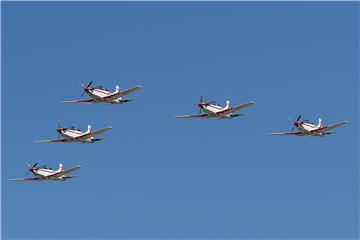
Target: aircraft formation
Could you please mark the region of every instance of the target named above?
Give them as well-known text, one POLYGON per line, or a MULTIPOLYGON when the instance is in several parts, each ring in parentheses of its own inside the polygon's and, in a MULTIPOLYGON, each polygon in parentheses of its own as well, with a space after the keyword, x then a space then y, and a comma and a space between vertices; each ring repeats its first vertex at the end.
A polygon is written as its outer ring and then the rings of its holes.
MULTIPOLYGON (((116 85, 114 93, 102 86, 92 87, 93 80, 87 84, 79 83, 84 88, 81 97, 86 93, 91 98, 86 100, 78 100, 64 101, 61 103, 70 104, 93 104, 106 103, 111 105, 116 104, 123 104, 136 99, 122 99, 125 96, 142 88, 140 85, 135 86, 121 91, 118 85, 116 85)), ((185 115, 175 116, 175 118, 203 118, 230 119, 246 115, 245 113, 237 113, 237 112, 254 104, 254 101, 249 101, 239 105, 231 106, 230 100, 226 100, 226 104, 224 107, 216 103, 215 101, 205 102, 203 96, 201 96, 199 102, 195 104, 199 109, 199 113, 194 115, 185 115)), ((99 141, 107 140, 107 138, 93 138, 112 129, 112 127, 108 126, 95 131, 94 132, 89 124, 88 128, 85 132, 75 127, 61 127, 59 120, 56 129, 58 135, 58 139, 36 141, 36 143, 72 143, 77 142, 83 144, 93 144, 99 141)), ((286 136, 310 136, 323 137, 335 132, 328 132, 333 129, 348 123, 348 121, 341 121, 330 125, 324 126, 320 117, 317 125, 307 120, 300 121, 302 115, 299 115, 297 119, 293 121, 293 129, 289 132, 285 132, 269 133, 269 135, 286 136), (295 127, 298 131, 294 132, 295 127)), ((58 169, 54 170, 46 165, 37 168, 38 162, 32 165, 27 164, 28 170, 27 174, 31 173, 35 176, 31 178, 23 178, 9 179, 15 181, 43 181, 47 180, 58 181, 63 181, 75 177, 66 175, 82 167, 78 165, 65 170, 61 162, 58 169)))

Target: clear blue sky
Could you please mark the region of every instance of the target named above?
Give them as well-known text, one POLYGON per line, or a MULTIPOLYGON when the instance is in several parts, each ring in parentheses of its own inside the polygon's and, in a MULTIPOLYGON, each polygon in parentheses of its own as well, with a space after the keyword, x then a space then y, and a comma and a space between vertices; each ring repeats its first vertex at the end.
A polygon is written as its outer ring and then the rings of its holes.
POLYGON ((342 239, 358 237, 359 77, 359 3, 227 2, 192 2, 174 3, 166 2, 48 3, 2 2, 2 234, 3 238, 209 238, 247 238, 278 239, 283 238, 342 239), (62 100, 78 99, 82 90, 78 83, 92 80, 113 90, 118 83, 123 89, 140 83, 144 88, 131 96, 138 100, 122 106, 94 105, 61 105, 62 100), (229 98, 235 105, 252 99, 257 103, 245 110, 247 116, 231 120, 209 120, 175 119, 173 115, 197 113, 194 104, 200 96, 223 103, 229 98), (58 118, 64 126, 74 125, 84 130, 89 123, 96 129, 109 125, 114 128, 104 135, 110 140, 92 145, 71 144, 57 145, 34 144, 35 140, 57 138, 54 131, 58 118), (321 116, 326 125, 346 119, 351 123, 337 129, 337 134, 321 138, 271 137, 266 133, 276 131, 289 131, 292 127, 287 117, 295 118, 300 114, 315 122, 321 116), (75 173, 80 177, 64 182, 9 182, 9 178, 24 177, 27 170, 25 162, 38 162, 56 167, 61 162, 67 167, 79 164, 84 167, 75 173))

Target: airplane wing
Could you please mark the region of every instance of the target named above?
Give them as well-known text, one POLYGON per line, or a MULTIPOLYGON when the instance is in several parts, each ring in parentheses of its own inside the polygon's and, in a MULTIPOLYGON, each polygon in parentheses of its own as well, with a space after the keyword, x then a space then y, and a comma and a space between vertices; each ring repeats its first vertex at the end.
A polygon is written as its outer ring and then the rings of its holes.
POLYGON ((39 181, 46 180, 42 178, 38 178, 34 177, 36 178, 23 178, 11 179, 8 180, 12 181, 39 181))
POLYGON ((95 136, 105 132, 113 128, 110 126, 108 126, 104 128, 98 130, 84 135, 74 138, 74 139, 79 140, 84 139, 88 139, 95 136))
POLYGON ((46 140, 34 141, 37 143, 67 143, 71 142, 70 140, 66 139, 62 139, 58 140, 46 140))
POLYGON ((68 101, 64 101, 61 103, 70 104, 95 104, 101 102, 98 100, 94 99, 91 99, 87 100, 80 100, 68 101))
POLYGON ((323 133, 335 128, 343 125, 348 123, 348 121, 343 121, 333 124, 327 126, 314 131, 311 132, 319 133, 323 133))
POLYGON ((119 91, 119 92, 109 96, 103 98, 110 100, 114 100, 129 94, 138 90, 141 89, 141 86, 137 85, 139 86, 135 86, 128 89, 122 90, 124 91, 119 91))
POLYGON ((76 165, 78 166, 75 166, 66 170, 56 173, 47 177, 51 178, 57 178, 69 173, 74 171, 82 167, 80 165, 76 165))
POLYGON ((206 118, 210 116, 206 114, 197 114, 195 115, 189 115, 175 116, 175 118, 206 118))
POLYGON ((243 104, 235 106, 223 111, 217 112, 217 114, 228 114, 238 111, 251 105, 255 103, 256 102, 250 101, 248 102, 247 102, 243 104))
POLYGON ((270 135, 285 136, 302 136, 306 135, 305 133, 301 132, 282 132, 278 133, 267 133, 270 135))

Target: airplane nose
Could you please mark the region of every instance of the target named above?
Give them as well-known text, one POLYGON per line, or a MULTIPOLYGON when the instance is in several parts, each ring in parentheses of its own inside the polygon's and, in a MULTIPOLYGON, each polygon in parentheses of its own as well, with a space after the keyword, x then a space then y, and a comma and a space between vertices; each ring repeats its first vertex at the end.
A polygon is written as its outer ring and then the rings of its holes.
POLYGON ((86 92, 90 90, 90 88, 89 87, 85 87, 84 90, 85 92, 86 90, 86 92))
POLYGON ((298 126, 300 124, 296 121, 294 121, 293 124, 294 126, 298 126))
POLYGON ((57 128, 56 131, 60 133, 62 129, 61 128, 57 128))

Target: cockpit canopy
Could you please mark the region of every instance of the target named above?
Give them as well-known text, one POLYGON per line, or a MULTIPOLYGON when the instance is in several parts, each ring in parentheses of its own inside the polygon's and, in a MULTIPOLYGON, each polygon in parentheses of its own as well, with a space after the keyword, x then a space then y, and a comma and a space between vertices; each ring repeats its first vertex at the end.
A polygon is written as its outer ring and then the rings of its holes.
POLYGON ((314 123, 309 120, 303 120, 302 123, 308 123, 314 125, 316 125, 314 123))
POLYGON ((110 91, 108 89, 103 86, 99 85, 101 86, 94 87, 95 89, 99 89, 107 91, 110 91))
POLYGON ((82 130, 73 126, 69 126, 71 127, 66 128, 66 130, 70 130, 79 131, 81 132, 82 130))
POLYGON ((46 165, 44 165, 38 168, 44 169, 53 170, 52 168, 46 165))
POLYGON ((208 102, 208 104, 219 106, 221 106, 215 101, 212 101, 208 102))

